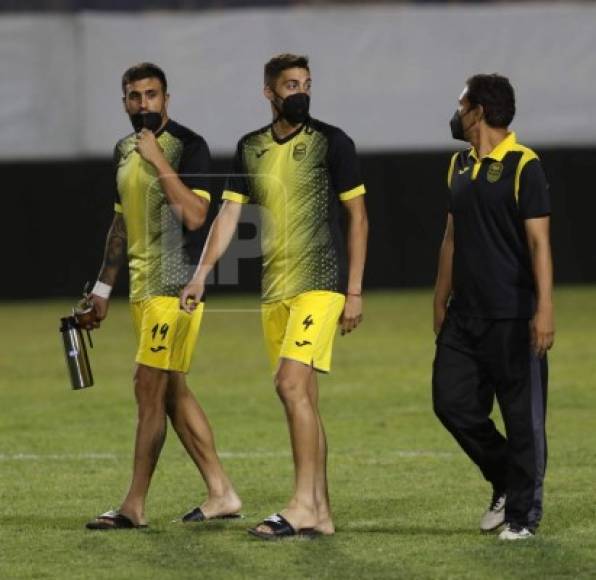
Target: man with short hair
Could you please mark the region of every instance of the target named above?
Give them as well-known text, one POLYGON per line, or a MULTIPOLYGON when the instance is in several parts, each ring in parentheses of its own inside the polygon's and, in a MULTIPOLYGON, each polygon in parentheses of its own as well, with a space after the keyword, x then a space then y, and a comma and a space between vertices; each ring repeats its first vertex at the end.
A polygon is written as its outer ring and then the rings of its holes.
POLYGON ((269 540, 298 535, 309 538, 335 532, 328 495, 326 467, 327 444, 318 406, 317 373, 330 371, 333 338, 340 320, 343 333, 352 331, 362 320, 362 285, 368 225, 363 196, 365 190, 360 177, 354 143, 342 130, 311 118, 309 114, 311 80, 308 59, 302 56, 283 54, 271 59, 265 66, 264 96, 271 102, 272 123, 243 137, 238 144, 233 171, 223 195, 224 203, 212 227, 195 276, 181 295, 181 307, 191 312, 203 294, 207 276, 228 246, 239 219, 243 203, 254 203, 260 205, 263 222, 262 323, 276 390, 284 406, 291 438, 295 470, 295 493, 284 510, 268 518, 248 532, 262 539, 269 540), (342 205, 348 217, 347 257, 339 222, 342 205))
POLYGON ((479 74, 468 79, 451 122, 452 137, 470 142, 473 148, 453 154, 448 174, 449 204, 446 231, 441 247, 434 301, 434 329, 437 334, 435 359, 433 369, 433 400, 435 413, 494 488, 492 500, 480 523, 481 531, 494 531, 505 525, 499 536, 503 540, 527 539, 534 535, 542 516, 542 496, 546 459, 545 417, 546 413, 547 366, 546 352, 553 345, 552 263, 549 233, 551 207, 548 186, 540 161, 533 151, 518 143, 515 134, 508 129, 515 113, 515 93, 508 79, 496 74, 479 74), (490 416, 496 393, 505 426, 506 438, 498 432, 490 416))
POLYGON ((132 316, 138 340, 134 384, 138 413, 132 481, 126 497, 118 510, 106 512, 88 523, 87 528, 97 530, 146 527, 144 507, 152 475, 165 439, 168 416, 183 445, 203 476, 208 492, 207 500, 182 518, 186 522, 218 518, 238 517, 241 503, 218 458, 208 420, 185 381, 198 335, 203 309, 203 302, 191 314, 180 311, 177 298, 188 279, 189 266, 188 251, 194 234, 205 221, 210 198, 207 179, 209 150, 203 138, 169 118, 167 112, 169 96, 164 72, 154 64, 142 63, 127 70, 122 79, 124 108, 136 131, 117 142, 114 155, 116 170, 115 215, 107 239, 104 261, 91 296, 98 324, 107 317, 110 292, 127 253, 130 272, 130 295, 132 316))

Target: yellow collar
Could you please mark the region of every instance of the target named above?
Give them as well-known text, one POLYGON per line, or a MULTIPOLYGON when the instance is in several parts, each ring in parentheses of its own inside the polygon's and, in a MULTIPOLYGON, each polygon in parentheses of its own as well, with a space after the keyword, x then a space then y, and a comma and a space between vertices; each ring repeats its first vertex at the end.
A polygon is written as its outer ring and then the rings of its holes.
MULTIPOLYGON (((517 142, 516 136, 515 132, 511 132, 485 157, 501 162, 506 154, 513 149, 517 142)), ((478 162, 478 156, 474 147, 470 151, 470 156, 478 162)))

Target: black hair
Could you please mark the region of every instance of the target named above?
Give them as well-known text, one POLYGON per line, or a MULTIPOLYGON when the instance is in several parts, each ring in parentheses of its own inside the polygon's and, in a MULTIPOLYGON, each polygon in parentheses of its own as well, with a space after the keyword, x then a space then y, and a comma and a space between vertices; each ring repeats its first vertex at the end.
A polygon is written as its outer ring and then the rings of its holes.
POLYGON ((466 96, 473 108, 481 104, 484 112, 484 119, 489 126, 496 128, 507 128, 513 119, 516 111, 514 90, 508 78, 495 73, 491 74, 478 74, 471 77, 467 81, 468 90, 466 96))
POLYGON ((273 88, 277 79, 283 71, 292 68, 301 68, 309 70, 309 61, 308 56, 285 53, 273 57, 265 64, 264 71, 264 81, 266 85, 273 88))
POLYGON ((167 92, 167 80, 164 71, 158 66, 149 62, 142 62, 131 67, 125 71, 122 77, 122 90, 125 95, 126 93, 126 85, 132 82, 148 78, 156 78, 160 81, 165 95, 167 92))

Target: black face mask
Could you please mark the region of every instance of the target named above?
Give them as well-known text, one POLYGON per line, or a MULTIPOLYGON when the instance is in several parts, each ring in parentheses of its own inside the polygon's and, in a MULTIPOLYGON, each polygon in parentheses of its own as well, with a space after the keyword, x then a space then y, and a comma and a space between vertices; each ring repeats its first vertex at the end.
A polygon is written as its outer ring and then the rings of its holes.
POLYGON ((140 132, 144 128, 145 128, 155 133, 161 126, 163 121, 161 113, 151 112, 143 113, 139 112, 128 116, 136 133, 140 132))
POLYGON ((457 109, 450 121, 450 126, 451 132, 453 139, 459 140, 466 141, 462 119, 462 117, 457 109))
POLYGON ((282 117, 286 119, 290 124, 295 125, 305 123, 309 118, 310 95, 301 92, 290 95, 282 100, 282 104, 281 109, 274 101, 274 105, 280 115, 277 120, 282 117))

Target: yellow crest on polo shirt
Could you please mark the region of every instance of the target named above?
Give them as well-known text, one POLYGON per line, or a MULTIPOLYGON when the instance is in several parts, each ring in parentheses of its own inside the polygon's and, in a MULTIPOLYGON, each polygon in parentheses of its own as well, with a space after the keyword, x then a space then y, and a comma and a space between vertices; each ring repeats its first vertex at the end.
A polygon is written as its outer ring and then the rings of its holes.
POLYGON ((502 174, 503 170, 503 164, 500 162, 492 162, 488 168, 486 177, 488 182, 493 183, 497 182, 500 178, 502 174))

